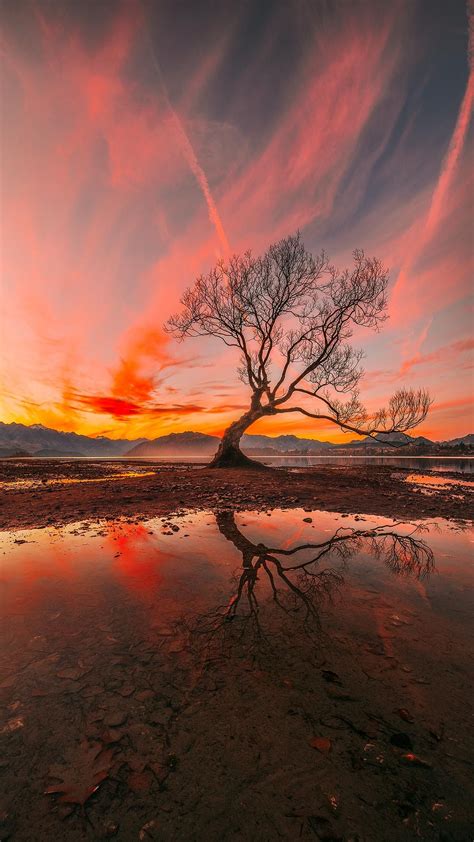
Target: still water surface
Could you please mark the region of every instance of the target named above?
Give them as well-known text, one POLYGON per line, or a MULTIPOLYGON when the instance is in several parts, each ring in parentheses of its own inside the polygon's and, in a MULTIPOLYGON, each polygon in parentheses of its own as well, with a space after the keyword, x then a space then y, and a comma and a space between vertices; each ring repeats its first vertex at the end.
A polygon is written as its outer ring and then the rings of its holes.
MULTIPOLYGON (((253 457, 266 464, 281 467, 308 467, 322 465, 334 465, 348 467, 352 466, 377 465, 420 471, 433 470, 445 472, 458 472, 466 474, 474 474, 474 457, 416 456, 395 455, 391 456, 345 456, 330 455, 326 456, 269 456, 253 457)), ((50 459, 20 458, 14 461, 19 469, 23 466, 27 470, 32 463, 45 461, 49 462, 81 462, 88 461, 93 462, 128 463, 133 462, 137 464, 153 462, 169 464, 178 464, 187 463, 199 465, 208 463, 211 457, 187 456, 177 457, 109 457, 54 457, 50 459)), ((252 451, 247 451, 248 456, 252 456, 252 451)))
POLYGON ((429 456, 425 457, 399 456, 334 456, 304 457, 265 457, 260 460, 273 464, 300 467, 322 465, 341 465, 345 466, 372 465, 384 465, 390 467, 397 467, 412 470, 431 470, 451 472, 455 471, 468 474, 474 473, 474 458, 429 456))
MULTIPOLYGON (((322 465, 334 465, 348 467, 371 465, 377 465, 421 471, 432 470, 448 472, 474 473, 474 457, 404 456, 400 455, 392 456, 329 456, 269 456, 253 457, 264 463, 279 467, 308 467, 322 465)), ((169 463, 180 462, 187 462, 199 464, 206 464, 210 458, 192 457, 186 457, 181 458, 169 457, 152 458, 145 460, 169 463)), ((247 451, 247 455, 252 456, 251 451, 247 451)), ((127 461, 132 461, 125 457, 121 457, 127 461)))

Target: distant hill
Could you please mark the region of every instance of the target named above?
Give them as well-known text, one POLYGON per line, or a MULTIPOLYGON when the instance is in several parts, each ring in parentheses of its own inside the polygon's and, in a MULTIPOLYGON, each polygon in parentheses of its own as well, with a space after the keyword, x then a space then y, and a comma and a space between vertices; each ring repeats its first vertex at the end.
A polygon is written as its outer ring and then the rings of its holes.
MULTIPOLYGON (((160 436, 152 440, 144 438, 133 440, 123 439, 115 440, 104 437, 90 437, 70 432, 61 432, 39 425, 7 424, 0 422, 0 458, 32 455, 46 458, 63 457, 104 457, 125 456, 149 458, 197 457, 208 458, 214 454, 219 444, 219 437, 191 431, 160 436)), ((373 438, 368 437, 339 444, 291 435, 270 436, 245 434, 242 438, 242 449, 253 456, 310 455, 337 453, 358 453, 368 450, 374 453, 395 453, 394 444, 402 448, 404 452, 440 453, 452 448, 459 452, 474 449, 474 434, 443 442, 433 442, 424 436, 412 437, 404 433, 388 434, 380 434, 373 438)))
POLYGON ((22 450, 32 455, 49 456, 122 456, 133 446, 147 440, 143 438, 136 440, 114 440, 104 437, 98 437, 94 438, 70 432, 63 432, 54 430, 39 424, 29 426, 15 423, 7 424, 0 422, 0 448, 15 451, 22 450))
POLYGON ((218 446, 220 439, 216 437, 197 432, 174 433, 159 437, 153 440, 140 443, 127 452, 127 456, 136 457, 151 457, 200 456, 212 456, 215 452, 218 446))
POLYGON ((275 437, 271 437, 263 435, 255 435, 244 434, 241 444, 243 451, 266 449, 270 448, 280 453, 285 454, 304 450, 308 452, 316 452, 327 451, 334 447, 332 443, 305 438, 301 438, 294 435, 282 435, 275 437))
MULTIPOLYGON (((133 457, 155 457, 194 456, 205 457, 212 456, 217 449, 220 438, 197 432, 186 432, 166 435, 138 445, 131 449, 126 455, 133 457)), ((335 446, 330 443, 315 440, 299 438, 293 435, 284 435, 275 437, 243 434, 241 445, 243 450, 255 456, 288 454, 293 453, 322 452, 335 446)))
POLYGON ((19 458, 30 457, 31 455, 30 453, 22 449, 7 446, 5 447, 1 446, 0 449, 0 459, 5 458, 19 458))
POLYGON ((380 447, 385 445, 394 446, 404 446, 408 445, 412 446, 425 445, 434 445, 434 442, 422 436, 416 437, 412 437, 405 433, 379 433, 374 438, 369 437, 359 440, 353 440, 345 444, 339 445, 339 447, 354 447, 352 448, 380 447))
POLYGON ((474 448, 474 434, 470 433, 463 437, 447 441, 440 443, 444 446, 449 447, 453 447, 463 445, 469 447, 474 448))

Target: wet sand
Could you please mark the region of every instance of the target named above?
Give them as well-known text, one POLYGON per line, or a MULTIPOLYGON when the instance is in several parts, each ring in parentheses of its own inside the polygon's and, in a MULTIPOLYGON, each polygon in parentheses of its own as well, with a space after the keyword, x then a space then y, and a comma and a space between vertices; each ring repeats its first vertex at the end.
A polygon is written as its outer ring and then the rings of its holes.
POLYGON ((102 460, 25 460, 0 460, 0 529, 32 528, 47 525, 59 525, 90 517, 111 519, 122 516, 142 518, 173 514, 184 509, 200 510, 231 505, 233 509, 285 507, 299 505, 331 511, 358 512, 408 518, 420 517, 473 518, 473 489, 462 474, 443 474, 443 480, 450 476, 454 484, 430 488, 405 481, 414 471, 382 466, 363 466, 351 467, 329 466, 291 470, 281 468, 262 471, 212 470, 194 465, 171 466, 148 461, 102 460))

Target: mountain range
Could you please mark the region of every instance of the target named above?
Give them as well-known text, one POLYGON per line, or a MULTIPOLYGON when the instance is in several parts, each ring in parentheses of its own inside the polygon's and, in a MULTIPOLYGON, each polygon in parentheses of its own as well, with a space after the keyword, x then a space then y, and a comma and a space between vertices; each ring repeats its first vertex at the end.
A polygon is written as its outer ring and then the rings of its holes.
POLYGON ((70 432, 59 431, 37 424, 29 426, 16 423, 7 424, 0 421, 0 455, 11 455, 11 453, 23 451, 31 455, 48 457, 59 456, 123 456, 133 447, 148 440, 144 438, 133 440, 121 439, 113 440, 103 436, 91 437, 70 432))
MULTIPOLYGON (((173 433, 150 440, 146 438, 132 439, 111 439, 104 436, 91 437, 70 432, 62 432, 37 424, 29 426, 21 424, 0 422, 0 457, 19 455, 42 457, 109 457, 120 456, 143 457, 210 457, 216 451, 219 441, 218 437, 196 432, 173 433)), ((255 456, 304 455, 319 455, 331 452, 355 452, 369 448, 394 452, 390 442, 411 450, 427 452, 444 448, 474 449, 474 434, 443 442, 434 442, 422 436, 412 437, 404 433, 380 434, 375 439, 367 438, 338 444, 290 435, 282 435, 274 437, 263 435, 243 435, 241 444, 243 450, 255 456)))

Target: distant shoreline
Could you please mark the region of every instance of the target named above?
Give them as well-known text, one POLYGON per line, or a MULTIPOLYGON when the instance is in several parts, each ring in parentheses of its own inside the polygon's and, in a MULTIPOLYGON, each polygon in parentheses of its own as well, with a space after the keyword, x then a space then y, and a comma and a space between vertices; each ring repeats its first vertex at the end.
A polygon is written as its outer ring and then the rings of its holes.
MULTIPOLYGON (((440 460, 469 461, 474 460, 474 455, 468 455, 461 453, 456 455, 434 454, 429 455, 409 454, 332 454, 297 454, 259 455, 247 450, 247 455, 250 455, 264 463, 271 460, 350 460, 440 460)), ((32 454, 21 456, 0 456, 0 461, 6 460, 27 461, 33 460, 50 461, 59 460, 63 461, 74 460, 130 461, 143 462, 151 461, 155 462, 164 461, 179 464, 184 464, 190 460, 197 460, 204 465, 209 461, 209 457, 200 455, 150 456, 109 456, 103 455, 91 456, 77 455, 39 456, 32 454)))

